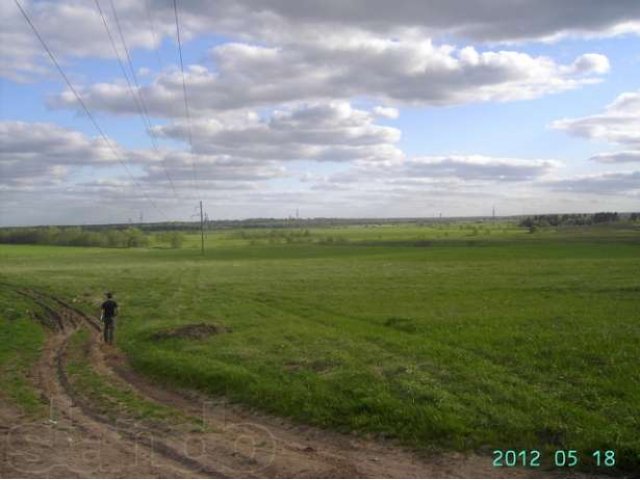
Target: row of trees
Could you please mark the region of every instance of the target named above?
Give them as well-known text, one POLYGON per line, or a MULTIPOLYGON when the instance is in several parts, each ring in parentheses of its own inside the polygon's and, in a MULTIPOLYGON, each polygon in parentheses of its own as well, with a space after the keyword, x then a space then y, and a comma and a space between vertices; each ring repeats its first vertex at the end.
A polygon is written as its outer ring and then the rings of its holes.
POLYGON ((0 242, 12 244, 32 244, 76 246, 117 247, 142 247, 149 245, 149 240, 140 229, 134 228, 104 230, 99 232, 87 230, 80 227, 36 227, 34 228, 10 228, 0 230, 0 242))
MULTIPOLYGON (((29 244, 75 246, 109 247, 120 248, 143 247, 149 246, 151 238, 141 230, 133 227, 97 230, 80 227, 53 227, 13 228, 0 229, 0 243, 13 244, 29 244)), ((165 244, 173 248, 179 248, 183 243, 185 235, 176 231, 158 233, 155 237, 156 243, 165 244)))
MULTIPOLYGON (((592 214, 563 214, 537 215, 528 217, 522 220, 519 225, 530 229, 540 227, 574 225, 588 225, 617 222, 625 219, 616 212, 599 212, 592 214)), ((628 218, 629 221, 636 221, 640 220, 640 213, 631 213, 628 218)))

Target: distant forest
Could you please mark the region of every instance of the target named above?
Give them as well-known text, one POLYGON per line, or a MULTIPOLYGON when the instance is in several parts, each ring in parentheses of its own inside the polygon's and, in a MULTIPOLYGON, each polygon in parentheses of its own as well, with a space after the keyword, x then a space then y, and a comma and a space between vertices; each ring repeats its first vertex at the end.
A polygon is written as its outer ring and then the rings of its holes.
MULTIPOLYGON (((200 230, 200 222, 169 222, 171 223, 125 224, 75 226, 0 227, 0 243, 9 244, 30 244, 127 248, 148 246, 153 238, 155 245, 165 245, 172 248, 179 248, 184 242, 184 232, 195 232, 200 230)), ((277 219, 273 218, 259 219, 206 221, 205 228, 209 230, 241 229, 262 228, 271 229, 286 228, 321 228, 360 225, 389 225, 410 224, 425 226, 443 222, 473 221, 477 222, 494 221, 512 221, 532 232, 540 228, 552 227, 601 224, 627 221, 640 222, 640 213, 599 212, 592 214, 554 214, 527 216, 494 218, 488 217, 444 218, 423 218, 347 219, 325 218, 302 219, 294 218, 277 219)))
MULTIPOLYGON (((13 244, 33 244, 71 246, 118 247, 144 247, 149 245, 151 237, 138 228, 130 227, 124 228, 108 227, 97 230, 93 227, 51 227, 25 227, 0 229, 0 243, 13 244)), ((155 237, 156 243, 164 244, 173 248, 179 248, 183 243, 184 235, 178 231, 158 233, 155 237)))
POLYGON ((543 227, 576 226, 611 223, 627 220, 633 222, 640 221, 640 213, 620 214, 616 212, 600 212, 592 214, 553 214, 529 216, 523 219, 519 222, 519 226, 528 228, 532 231, 538 228, 543 227))

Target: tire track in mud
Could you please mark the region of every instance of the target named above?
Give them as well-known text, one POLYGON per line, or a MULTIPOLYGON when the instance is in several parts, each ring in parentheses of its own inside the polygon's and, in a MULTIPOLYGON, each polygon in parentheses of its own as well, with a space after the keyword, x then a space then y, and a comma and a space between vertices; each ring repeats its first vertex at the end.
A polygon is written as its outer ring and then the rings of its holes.
POLYGON ((61 298, 24 288, 18 292, 30 298, 49 313, 55 312, 59 327, 50 337, 38 367, 40 386, 45 396, 63 401, 77 410, 66 415, 85 434, 98 434, 115 439, 116 446, 125 457, 143 450, 143 456, 158 460, 151 470, 135 469, 126 472, 128 476, 247 477, 320 477, 458 478, 471 477, 504 478, 530 478, 555 476, 555 472, 518 469, 493 469, 489 457, 451 453, 426 455, 404 450, 392 444, 372 441, 306 426, 296 425, 279 418, 262 415, 212 399, 195 392, 187 392, 161 387, 134 372, 118 349, 100 344, 100 323, 61 298), (99 411, 77 392, 65 369, 65 361, 68 343, 74 332, 87 326, 90 330, 90 364, 97 374, 132 389, 139 397, 202 418, 203 432, 181 431, 163 425, 143 427, 115 422, 99 411))
MULTIPOLYGON (((122 428, 118 428, 118 433, 131 441, 141 445, 161 454, 165 457, 182 465, 190 471, 196 472, 204 475, 210 478, 226 478, 226 476, 217 470, 202 464, 189 457, 182 454, 175 448, 164 442, 157 439, 155 434, 150 438, 144 434, 146 431, 139 431, 122 428)), ((111 425, 112 422, 105 416, 96 412, 88 402, 84 401, 72 386, 64 369, 63 356, 67 346, 68 338, 63 344, 61 349, 56 356, 56 363, 58 380, 76 406, 80 408, 84 414, 93 420, 105 425, 111 425)))

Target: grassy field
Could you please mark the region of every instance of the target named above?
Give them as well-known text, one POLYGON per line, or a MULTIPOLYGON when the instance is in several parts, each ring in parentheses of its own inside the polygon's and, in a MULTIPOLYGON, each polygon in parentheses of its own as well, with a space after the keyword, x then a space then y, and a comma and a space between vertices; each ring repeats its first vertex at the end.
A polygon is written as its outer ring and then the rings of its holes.
MULTIPOLYGON (((236 230, 208 233, 206 256, 199 256, 199 236, 190 236, 183 248, 112 249, 32 246, 0 246, 3 282, 44 288, 97 315, 103 291, 112 290, 122 307, 116 338, 135 368, 162 381, 201 389, 266 411, 321 426, 395 438, 408 445, 426 449, 561 448, 579 450, 587 454, 596 449, 616 449, 619 462, 628 469, 640 468, 640 367, 640 227, 630 226, 544 229, 534 234, 507 224, 448 224, 425 226, 368 226, 325 229, 236 230), (202 323, 217 326, 218 334, 194 338, 177 335, 174 327, 202 323)), ((0 351, 7 359, 7 344, 23 323, 3 319, 0 351)))
POLYGON ((19 406, 23 413, 32 416, 45 414, 46 410, 36 393, 27 380, 29 374, 39 356, 44 341, 45 335, 38 322, 38 318, 44 318, 44 314, 41 309, 10 289, 0 285, 0 396, 19 406))

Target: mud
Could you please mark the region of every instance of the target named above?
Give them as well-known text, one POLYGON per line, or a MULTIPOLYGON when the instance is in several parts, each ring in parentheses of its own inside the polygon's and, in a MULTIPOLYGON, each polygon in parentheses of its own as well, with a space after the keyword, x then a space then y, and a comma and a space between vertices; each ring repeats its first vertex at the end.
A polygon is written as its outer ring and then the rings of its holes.
POLYGON ((161 330, 152 334, 151 338, 155 340, 161 340, 173 338, 196 340, 200 340, 215 335, 228 332, 229 329, 221 326, 203 323, 192 324, 164 330, 161 330))

